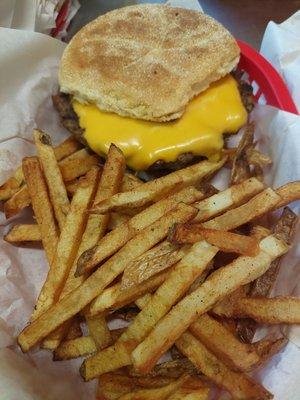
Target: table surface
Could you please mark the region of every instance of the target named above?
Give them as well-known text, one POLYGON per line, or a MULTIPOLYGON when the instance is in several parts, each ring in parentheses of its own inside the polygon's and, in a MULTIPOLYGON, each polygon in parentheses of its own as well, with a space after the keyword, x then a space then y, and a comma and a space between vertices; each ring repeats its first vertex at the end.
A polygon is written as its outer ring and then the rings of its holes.
MULTIPOLYGON (((215 18, 231 31, 235 37, 248 43, 257 49, 259 49, 263 34, 265 30, 267 23, 272 20, 278 23, 282 22, 295 12, 300 9, 300 0, 200 0, 204 12, 215 18)), ((81 27, 99 15, 115 8, 137 3, 149 2, 150 1, 102 0, 80 0, 81 6, 70 27, 68 39, 72 37, 81 27)), ((163 1, 157 0, 151 2, 162 3, 163 1)))

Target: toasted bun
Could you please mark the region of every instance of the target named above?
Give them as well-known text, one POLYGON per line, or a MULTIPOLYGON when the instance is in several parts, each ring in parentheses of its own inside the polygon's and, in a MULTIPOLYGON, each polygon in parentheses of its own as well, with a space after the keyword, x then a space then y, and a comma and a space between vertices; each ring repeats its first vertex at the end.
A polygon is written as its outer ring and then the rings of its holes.
POLYGON ((59 75, 59 82, 62 91, 74 95, 79 101, 97 104, 101 110, 114 112, 124 116, 156 121, 168 121, 181 116, 189 100, 204 90, 212 83, 230 72, 237 64, 239 57, 239 49, 232 35, 220 24, 211 17, 196 11, 159 5, 144 4, 117 9, 97 18, 79 31, 71 41, 65 50, 62 58, 59 75))

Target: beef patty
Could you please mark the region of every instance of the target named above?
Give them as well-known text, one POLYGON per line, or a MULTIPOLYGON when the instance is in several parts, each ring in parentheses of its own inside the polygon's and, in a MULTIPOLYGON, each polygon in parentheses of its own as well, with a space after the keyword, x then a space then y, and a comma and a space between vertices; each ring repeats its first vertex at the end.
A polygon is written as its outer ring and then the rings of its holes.
MULTIPOLYGON (((62 125, 67 129, 82 143, 87 146, 86 142, 83 135, 84 131, 80 126, 78 117, 72 106, 72 96, 61 92, 56 95, 52 96, 53 103, 60 116, 62 125)), ((177 170, 200 161, 205 157, 194 155, 192 152, 180 154, 175 161, 169 162, 162 160, 157 161, 149 167, 148 172, 152 173, 156 176, 165 174, 171 171, 177 170)), ((239 84, 239 88, 244 106, 248 112, 252 111, 254 104, 253 90, 251 85, 241 80, 239 76, 235 76, 239 84)))

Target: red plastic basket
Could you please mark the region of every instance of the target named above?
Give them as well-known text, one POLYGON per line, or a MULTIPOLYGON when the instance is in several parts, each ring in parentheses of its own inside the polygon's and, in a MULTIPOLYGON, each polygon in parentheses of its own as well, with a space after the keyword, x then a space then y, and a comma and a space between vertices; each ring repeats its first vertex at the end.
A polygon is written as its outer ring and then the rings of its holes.
POLYGON ((247 73, 249 82, 254 87, 258 89, 255 92, 255 97, 257 101, 263 96, 266 104, 270 105, 291 113, 298 114, 297 108, 290 94, 286 85, 280 75, 270 63, 262 56, 247 44, 241 41, 238 41, 241 51, 241 56, 238 68, 247 73))

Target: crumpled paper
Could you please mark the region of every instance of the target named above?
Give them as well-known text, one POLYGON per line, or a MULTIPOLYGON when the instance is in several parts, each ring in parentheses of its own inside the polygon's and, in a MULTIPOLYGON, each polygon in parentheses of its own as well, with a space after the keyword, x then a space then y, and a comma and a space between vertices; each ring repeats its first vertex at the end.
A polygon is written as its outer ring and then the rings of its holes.
POLYGON ((268 24, 261 46, 261 52, 276 68, 286 82, 290 92, 299 111, 300 109, 300 81, 299 77, 300 65, 300 10, 281 24, 277 24, 272 21, 268 24))
MULTIPOLYGON (((44 350, 35 349, 27 354, 22 354, 16 345, 15 338, 28 320, 36 298, 47 272, 47 265, 43 251, 39 249, 26 247, 22 248, 14 247, 0 240, 0 400, 45 400, 70 399, 86 400, 94 398, 95 382, 86 384, 81 381, 78 371, 81 360, 53 363, 51 353, 44 350)), ((52 106, 50 96, 58 90, 57 75, 59 61, 65 45, 58 41, 43 34, 12 29, 0 28, 0 88, 0 184, 12 173, 23 157, 34 152, 31 135, 33 127, 38 127, 50 133, 56 143, 61 141, 68 135, 59 124, 57 115, 52 106)), ((257 106, 251 117, 256 121, 258 145, 271 156, 274 162, 272 166, 267 172, 267 181, 276 187, 290 180, 300 179, 300 117, 265 106, 257 106)), ((283 332, 291 338, 288 346, 257 374, 265 386, 275 394, 275 400, 298 400, 300 389, 299 377, 300 365, 300 331, 297 326, 283 332)), ((289 294, 300 295, 300 275, 298 233, 295 244, 289 255, 284 259, 279 279, 274 294, 289 294)), ((267 30, 269 41, 268 48, 270 52, 273 42, 275 51, 282 60, 285 51, 289 51, 289 45, 278 47, 274 44, 281 40, 282 30, 272 30, 273 40, 267 30)), ((0 219, 0 239, 13 222, 6 221, 2 213, 0 219)), ((20 217, 15 217, 13 223, 27 218, 26 213, 20 217)), ((186 5, 191 3, 177 0, 176 5, 186 5)), ((294 210, 299 213, 299 204, 293 204, 294 210)))
MULTIPOLYGON (((49 34, 56 25, 56 18, 58 13, 64 2, 64 0, 1 0, 0 5, 0 27, 11 28, 45 33, 49 34)), ((69 5, 67 18, 66 18, 64 30, 59 35, 60 38, 66 36, 66 28, 80 7, 80 4, 78 0, 71 0, 69 5)))

